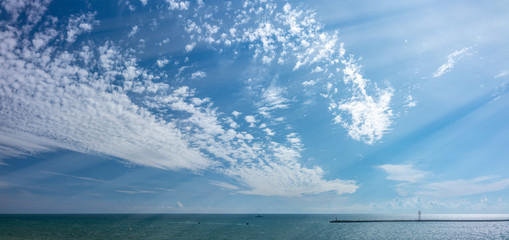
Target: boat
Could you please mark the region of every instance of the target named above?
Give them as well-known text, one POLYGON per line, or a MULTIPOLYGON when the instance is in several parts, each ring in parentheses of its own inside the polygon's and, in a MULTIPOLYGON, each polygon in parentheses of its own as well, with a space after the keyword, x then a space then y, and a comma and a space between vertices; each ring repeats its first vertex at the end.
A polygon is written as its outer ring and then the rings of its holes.
POLYGON ((255 217, 260 218, 265 217, 262 215, 255 215, 255 217))

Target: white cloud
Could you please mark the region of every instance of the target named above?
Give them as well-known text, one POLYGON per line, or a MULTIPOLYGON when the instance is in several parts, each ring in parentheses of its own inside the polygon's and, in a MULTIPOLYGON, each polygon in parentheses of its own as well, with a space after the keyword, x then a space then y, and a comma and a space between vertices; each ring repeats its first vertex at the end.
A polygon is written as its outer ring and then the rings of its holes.
POLYGON ((85 32, 91 32, 92 28, 93 25, 98 24, 98 21, 94 20, 95 16, 95 13, 86 13, 88 14, 83 14, 79 16, 72 16, 68 23, 67 28, 66 26, 67 34, 66 41, 70 43, 72 43, 76 41, 78 35, 79 35, 85 32))
POLYGON ((502 71, 496 75, 495 74, 494 78, 498 78, 506 76, 509 74, 509 71, 503 70, 505 71, 502 71))
POLYGON ((302 168, 298 163, 292 162, 289 164, 283 164, 273 163, 263 166, 254 166, 250 167, 246 166, 227 171, 227 174, 238 178, 252 189, 239 191, 241 193, 268 196, 281 196, 292 197, 301 196, 305 194, 315 194, 332 191, 338 194, 352 193, 356 191, 358 187, 354 181, 333 180, 329 181, 324 179, 324 173, 322 169, 317 167, 311 169, 307 168, 302 168))
POLYGON ((271 84, 267 89, 263 90, 262 95, 262 100, 260 104, 261 105, 258 109, 258 110, 261 114, 265 116, 269 116, 270 112, 279 109, 283 109, 288 108, 288 104, 286 103, 290 102, 285 98, 283 97, 284 89, 277 87, 273 84, 271 84))
POLYGON ((147 5, 148 1, 149 0, 140 0, 140 2, 141 2, 143 6, 147 5))
POLYGON ((27 26, 31 27, 38 22, 39 22, 42 16, 47 10, 47 4, 51 1, 47 0, 35 0, 31 1, 27 0, 5 0, 1 2, 1 3, 4 8, 11 16, 13 21, 16 21, 22 12, 24 12, 27 24, 27 26))
POLYGON ((312 86, 316 84, 316 81, 314 80, 308 80, 310 81, 306 81, 302 82, 302 85, 305 86, 312 86))
POLYGON ((243 113, 237 111, 233 111, 232 114, 233 115, 236 117, 237 117, 243 113))
POLYGON ((486 176, 472 179, 463 179, 453 180, 438 182, 434 182, 422 185, 420 189, 416 194, 424 196, 445 197, 452 197, 465 196, 484 193, 494 192, 503 190, 509 188, 509 178, 503 179, 493 176, 486 176))
POLYGON ((255 46, 254 57, 262 60, 262 63, 268 64, 277 58, 280 64, 287 62, 288 58, 294 57, 298 60, 294 68, 297 69, 303 66, 325 60, 335 52, 334 47, 337 41, 334 35, 321 35, 317 33, 322 28, 315 19, 312 11, 304 11, 298 8, 294 8, 288 3, 281 9, 274 3, 270 1, 266 3, 245 2, 246 8, 250 9, 248 13, 239 14, 235 23, 235 27, 231 27, 229 33, 233 38, 229 39, 228 43, 243 41, 251 43, 255 46), (245 26, 242 32, 238 31, 240 25, 245 26))
POLYGON ((136 25, 134 26, 133 26, 131 30, 128 34, 128 37, 131 37, 135 35, 138 31, 138 26, 136 25))
POLYGON ((301 140, 297 135, 297 133, 291 133, 287 135, 287 139, 289 143, 290 142, 293 146, 294 145, 300 146, 301 142, 301 140))
POLYGON ((314 72, 322 72, 325 70, 323 69, 319 66, 316 67, 316 68, 311 71, 314 72))
POLYGON ((410 108, 412 108, 416 106, 417 104, 417 103, 411 95, 407 95, 405 102, 406 103, 405 107, 410 108))
POLYGON ((429 173, 414 168, 414 166, 409 164, 405 165, 401 165, 385 164, 386 165, 382 165, 376 166, 379 168, 383 170, 388 174, 387 179, 397 181, 408 182, 413 183, 418 182, 422 180, 427 176, 429 175, 429 173))
POLYGON ((210 23, 204 23, 204 29, 206 29, 208 34, 210 35, 214 34, 218 32, 220 28, 218 26, 209 24, 210 23))
POLYGON ((245 117, 246 122, 250 123, 250 127, 254 127, 255 125, 253 124, 257 122, 254 116, 250 115, 248 115, 246 116, 245 117))
POLYGON ((211 180, 210 182, 211 184, 219 187, 224 189, 233 190, 238 190, 240 189, 236 186, 229 183, 224 182, 220 181, 213 181, 211 180))
POLYGON ((286 104, 288 100, 282 96, 284 91, 282 88, 277 87, 273 85, 271 85, 271 86, 263 91, 263 100, 266 105, 268 110, 281 109, 287 108, 289 106, 286 104))
POLYGON ((80 180, 96 182, 102 183, 106 182, 103 180, 94 178, 79 176, 72 175, 61 173, 49 171, 42 171, 49 174, 63 176, 71 178, 80 179, 80 180))
POLYGON ((229 127, 233 128, 234 129, 239 127, 239 125, 231 118, 227 118, 227 120, 225 120, 229 123, 229 127))
POLYGON ((300 25, 297 21, 297 18, 303 13, 300 11, 292 11, 291 6, 289 3, 286 3, 283 8, 285 15, 285 23, 290 26, 290 33, 294 35, 300 34, 302 30, 301 31, 300 25))
POLYGON ((267 128, 264 128, 263 131, 267 133, 266 134, 270 136, 274 136, 275 135, 275 131, 274 133, 271 129, 267 128))
POLYGON ((275 57, 263 56, 262 58, 262 62, 265 64, 270 64, 274 58, 275 57))
POLYGON ((447 60, 447 62, 439 67, 432 76, 436 78, 441 76, 452 69, 454 66, 456 61, 465 56, 470 49, 471 48, 467 47, 460 50, 454 52, 448 55, 447 60))
POLYGON ((26 156, 44 152, 52 151, 59 148, 64 149, 69 148, 65 145, 50 139, 32 134, 26 132, 13 130, 8 128, 0 127, 0 159, 4 159, 9 158, 26 156))
POLYGON ((458 179, 434 182, 424 181, 429 179, 431 173, 416 169, 413 165, 408 164, 398 165, 386 164, 377 166, 388 174, 387 179, 397 181, 404 182, 396 185, 396 190, 402 195, 412 194, 418 196, 427 196, 444 198, 449 197, 458 197, 500 191, 509 188, 509 178, 504 179, 494 176, 489 176, 479 177, 472 179, 458 179))
POLYGON ((386 90, 381 90, 378 94, 378 100, 370 96, 365 96, 361 98, 352 97, 349 101, 342 103, 338 106, 338 109, 347 112, 351 117, 351 122, 342 121, 344 127, 348 130, 348 134, 355 140, 363 141, 368 144, 372 144, 376 141, 380 140, 385 133, 389 131, 392 124, 392 111, 389 106, 392 95, 392 91, 390 89, 386 90))
POLYGON ((119 193, 132 194, 153 194, 158 193, 154 191, 144 190, 117 190, 115 191, 119 193))
POLYGON ((170 40, 171 39, 167 38, 163 40, 162 41, 157 43, 156 45, 159 46, 161 46, 170 42, 170 40))
POLYGON ((45 46, 58 35, 58 32, 56 30, 52 29, 42 33, 37 33, 32 41, 33 47, 34 45, 35 50, 39 50, 41 47, 45 46))
POLYGON ((204 0, 197 0, 198 6, 198 8, 204 7, 205 5, 203 1, 204 0))
POLYGON ((392 119, 393 113, 390 104, 393 93, 393 88, 380 89, 375 87, 375 96, 369 95, 367 91, 368 82, 360 73, 360 67, 351 59, 347 60, 343 59, 342 62, 345 66, 343 70, 344 74, 344 83, 352 85, 353 96, 349 99, 337 102, 331 97, 338 91, 328 86, 329 95, 328 96, 331 101, 331 110, 334 114, 336 123, 341 123, 348 131, 348 133, 354 140, 363 141, 368 144, 372 144, 382 138, 385 133, 389 131, 392 124, 392 119), (336 110, 340 110, 339 114, 336 110))
POLYGON ((190 4, 189 1, 170 0, 166 0, 166 1, 169 5, 169 9, 172 10, 186 10, 188 9, 190 4))
POLYGON ((198 71, 191 74, 191 79, 195 79, 202 78, 206 77, 206 73, 202 71, 198 71))
POLYGON ((196 43, 192 42, 194 43, 187 44, 185 47, 185 51, 187 52, 191 52, 194 48, 196 45, 196 43))
POLYGON ((169 61, 168 59, 158 59, 156 62, 158 66, 158 67, 162 68, 163 67, 170 62, 169 61))
POLYGON ((3 8, 8 12, 13 15, 13 19, 16 20, 19 16, 20 12, 29 4, 29 1, 11 0, 6 0, 1 2, 3 8))

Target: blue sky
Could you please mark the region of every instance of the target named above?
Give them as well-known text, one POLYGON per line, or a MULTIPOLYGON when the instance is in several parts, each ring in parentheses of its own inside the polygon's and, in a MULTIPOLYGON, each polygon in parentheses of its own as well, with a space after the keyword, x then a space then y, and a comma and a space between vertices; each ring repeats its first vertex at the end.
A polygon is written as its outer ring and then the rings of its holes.
POLYGON ((0 5, 0 212, 5 213, 203 213, 413 213, 418 210, 430 213, 506 213, 509 208, 508 114, 509 50, 509 5, 503 1, 474 2, 452 1, 274 1, 140 0, 100 1, 24 1, 6 0, 0 5))

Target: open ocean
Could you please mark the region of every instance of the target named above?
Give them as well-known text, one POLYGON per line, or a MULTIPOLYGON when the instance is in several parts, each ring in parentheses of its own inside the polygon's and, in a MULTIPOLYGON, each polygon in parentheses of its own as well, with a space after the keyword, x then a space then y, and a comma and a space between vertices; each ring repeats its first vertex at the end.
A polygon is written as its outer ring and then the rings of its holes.
MULTIPOLYGON (((0 239, 4 240, 15 239, 50 239, 54 240, 65 239, 197 239, 351 239, 509 239, 509 222, 384 222, 362 223, 328 223, 336 217, 346 220, 405 219, 416 219, 418 215, 379 215, 361 214, 349 215, 341 214, 337 215, 317 214, 268 214, 258 218, 253 214, 73 214, 55 215, 51 214, 29 215, 10 214, 12 215, 0 215, 0 239)), ((427 215, 423 214, 422 219, 509 219, 509 215, 427 215)))

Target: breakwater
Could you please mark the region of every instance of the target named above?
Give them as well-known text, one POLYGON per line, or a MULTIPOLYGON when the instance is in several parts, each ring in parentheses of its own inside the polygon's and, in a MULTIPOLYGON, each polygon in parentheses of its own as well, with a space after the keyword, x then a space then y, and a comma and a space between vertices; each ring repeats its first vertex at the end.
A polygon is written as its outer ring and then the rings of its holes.
POLYGON ((460 220, 452 219, 446 219, 442 220, 438 219, 422 220, 341 220, 335 219, 337 220, 332 220, 328 222, 333 223, 358 223, 379 222, 509 222, 509 219, 464 219, 460 220))

